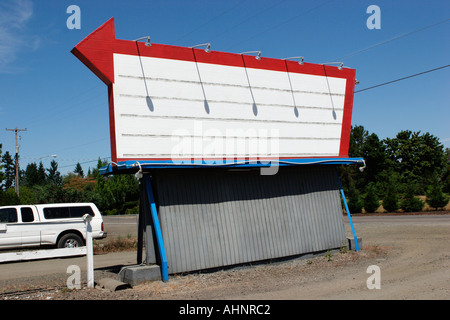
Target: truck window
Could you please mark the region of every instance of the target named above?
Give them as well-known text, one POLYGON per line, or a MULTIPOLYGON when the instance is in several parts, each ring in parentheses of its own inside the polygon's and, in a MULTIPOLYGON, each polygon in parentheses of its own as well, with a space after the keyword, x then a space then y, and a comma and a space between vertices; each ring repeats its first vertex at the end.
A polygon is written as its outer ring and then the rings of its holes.
POLYGON ((70 217, 69 208, 70 207, 49 207, 43 209, 45 219, 61 219, 68 218, 70 217))
POLYGON ((43 210, 45 219, 53 219, 76 218, 80 218, 84 216, 82 215, 88 214, 92 216, 94 216, 94 212, 90 206, 76 206, 74 207, 52 207, 44 208, 43 210))
POLYGON ((34 217, 32 209, 28 207, 24 207, 22 208, 21 209, 21 214, 22 222, 32 222, 34 221, 34 217))
POLYGON ((17 212, 15 208, 3 208, 5 209, 0 209, 0 223, 10 223, 17 222, 17 212))
POLYGON ((89 206, 79 206, 75 207, 70 207, 70 217, 73 218, 77 217, 81 218, 82 217, 86 214, 88 214, 92 216, 94 216, 94 213, 91 207, 89 206))

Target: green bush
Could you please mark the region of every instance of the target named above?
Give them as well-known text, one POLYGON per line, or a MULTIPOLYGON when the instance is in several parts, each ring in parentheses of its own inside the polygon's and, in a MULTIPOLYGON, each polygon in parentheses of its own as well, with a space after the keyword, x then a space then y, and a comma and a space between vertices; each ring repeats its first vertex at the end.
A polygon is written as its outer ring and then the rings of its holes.
POLYGON ((444 194, 441 187, 439 183, 435 183, 429 187, 426 194, 427 198, 426 201, 430 207, 435 208, 435 210, 438 210, 438 208, 442 208, 446 206, 448 204, 449 200, 449 199, 448 195, 444 194))
POLYGON ((406 198, 401 201, 401 209, 402 209, 406 212, 418 212, 422 211, 423 207, 425 203, 420 199, 414 196, 411 198, 406 198))
POLYGON ((394 212, 399 209, 399 198, 397 193, 395 192, 391 192, 387 194, 387 195, 383 200, 383 208, 388 212, 394 212))
POLYGON ((0 188, 0 206, 7 205, 17 205, 20 203, 14 188, 9 188, 5 191, 2 191, 0 188))
POLYGON ((363 202, 358 191, 354 185, 351 185, 350 188, 349 192, 349 196, 347 200, 347 203, 350 213, 361 213, 362 211, 363 206, 363 202))
POLYGON ((400 206, 403 211, 408 212, 418 212, 422 211, 423 207, 425 204, 425 202, 415 196, 416 186, 415 184, 411 183, 406 186, 406 191, 405 195, 401 201, 400 202, 400 206))
POLYGON ((364 208, 366 212, 371 213, 375 212, 378 208, 379 208, 380 204, 378 197, 376 193, 375 187, 373 183, 370 183, 367 188, 367 192, 363 202, 364 208))
POLYGON ((383 200, 383 205, 384 209, 388 212, 394 212, 399 209, 399 195, 396 187, 392 184, 388 186, 386 194, 383 200))

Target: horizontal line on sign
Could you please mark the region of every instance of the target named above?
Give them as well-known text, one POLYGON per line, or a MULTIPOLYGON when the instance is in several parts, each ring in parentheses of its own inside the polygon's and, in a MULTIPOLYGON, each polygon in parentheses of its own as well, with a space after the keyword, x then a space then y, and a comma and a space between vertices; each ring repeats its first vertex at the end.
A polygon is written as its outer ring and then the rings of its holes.
POLYGON ((182 120, 198 120, 213 121, 248 122, 276 123, 290 123, 294 124, 317 125, 328 125, 341 126, 341 123, 319 122, 292 121, 278 120, 269 120, 251 119, 229 118, 218 118, 198 117, 176 116, 164 116, 150 115, 128 114, 123 113, 119 115, 122 117, 149 118, 159 119, 182 120))
POLYGON ((163 138, 179 137, 184 138, 223 138, 228 139, 232 138, 249 139, 268 139, 266 140, 272 139, 295 140, 340 140, 340 138, 326 137, 323 138, 319 137, 289 137, 267 136, 230 136, 226 135, 218 136, 207 135, 209 136, 193 135, 167 134, 166 135, 158 134, 142 134, 122 133, 121 136, 126 137, 140 137, 163 138))
MULTIPOLYGON (((337 108, 339 107, 329 107, 313 106, 295 105, 277 104, 259 103, 255 103, 257 107, 262 106, 277 107, 290 108, 309 109, 332 110, 343 110, 343 107, 337 108)), ((148 96, 153 100, 187 101, 194 102, 204 103, 206 101, 203 99, 182 98, 172 97, 166 97, 148 96)), ((209 103, 233 104, 243 105, 247 105, 252 106, 253 102, 226 101, 205 99, 209 103)), ((148 97, 144 95, 120 94, 119 95, 120 97, 145 99, 148 97)))
POLYGON ((298 90, 278 88, 268 87, 254 86, 234 84, 222 83, 209 82, 188 80, 172 79, 164 78, 148 77, 127 75, 118 75, 119 77, 124 78, 128 78, 142 80, 150 80, 157 81, 174 82, 192 84, 217 86, 230 87, 249 89, 268 90, 283 92, 292 93, 298 93, 317 94, 329 96, 344 96, 346 94, 325 92, 313 91, 298 90))
MULTIPOLYGON (((178 155, 180 156, 175 158, 173 154, 128 154, 124 153, 121 157, 135 158, 152 157, 157 159, 160 158, 164 158, 168 160, 177 161, 184 159, 187 157, 194 159, 198 158, 211 160, 234 159, 248 159, 246 158, 255 159, 259 158, 262 159, 269 158, 276 159, 288 157, 298 157, 298 155, 294 155, 287 153, 280 153, 273 155, 261 154, 257 155, 253 155, 243 154, 237 155, 233 154, 231 155, 219 154, 221 155, 213 154, 200 154, 178 155)), ((310 153, 306 154, 302 154, 301 157, 309 157, 330 156, 330 153, 310 153)))

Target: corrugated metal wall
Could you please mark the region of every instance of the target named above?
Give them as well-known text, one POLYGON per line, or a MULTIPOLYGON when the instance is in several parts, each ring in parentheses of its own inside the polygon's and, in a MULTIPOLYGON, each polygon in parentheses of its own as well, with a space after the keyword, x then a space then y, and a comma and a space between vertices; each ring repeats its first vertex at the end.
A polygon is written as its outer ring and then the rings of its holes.
POLYGON ((327 166, 307 167, 281 167, 277 175, 261 176, 259 170, 249 171, 236 171, 212 169, 175 170, 159 171, 154 176, 155 190, 161 225, 170 273, 191 271, 320 251, 340 247, 345 239, 345 232, 341 205, 335 168, 327 166))

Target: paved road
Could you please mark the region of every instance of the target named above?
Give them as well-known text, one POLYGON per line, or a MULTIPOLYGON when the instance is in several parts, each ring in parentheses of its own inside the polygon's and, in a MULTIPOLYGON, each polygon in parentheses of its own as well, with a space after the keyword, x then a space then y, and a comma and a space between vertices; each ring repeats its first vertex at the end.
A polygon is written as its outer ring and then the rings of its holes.
MULTIPOLYGON (((53 283, 60 282, 62 286, 69 275, 66 273, 69 266, 76 265, 80 267, 82 273, 86 272, 86 256, 74 257, 9 263, 0 263, 0 293, 3 286, 9 284, 15 279, 27 279, 31 276, 36 277, 48 278, 53 283)), ((136 263, 136 251, 126 251, 124 252, 112 253, 94 256, 95 280, 109 273, 117 273, 122 266, 131 265, 136 263)), ((104 240, 113 239, 119 237, 137 237, 137 224, 136 215, 129 215, 125 216, 104 216, 104 227, 106 232, 108 232, 108 237, 104 240)))
MULTIPOLYGON (((450 215, 432 215, 426 214, 428 215, 382 215, 378 216, 372 215, 353 215, 352 220, 356 228, 358 224, 374 223, 379 224, 390 224, 394 223, 409 224, 435 224, 441 222, 445 223, 450 221, 450 215)), ((104 221, 105 231, 108 232, 108 238, 115 238, 119 236, 124 237, 130 235, 133 237, 137 237, 137 215, 123 215, 121 216, 105 216, 104 221)), ((347 215, 343 217, 345 223, 348 224, 348 220, 347 215)))
MULTIPOLYGON (((78 265, 83 273, 86 269, 86 257, 76 257, 74 258, 65 258, 13 263, 4 263, 0 264, 0 290, 5 284, 10 285, 11 281, 20 280, 26 281, 31 277, 36 280, 39 276, 43 281, 46 279, 56 279, 59 274, 58 280, 63 286, 68 276, 67 271, 68 266, 73 265, 78 265)), ((397 225, 401 226, 428 225, 450 224, 450 215, 417 215, 413 216, 353 216, 352 219, 359 237, 358 230, 362 232, 363 243, 367 240, 376 240, 363 238, 369 233, 363 233, 367 228, 378 227, 382 225, 390 226, 397 225)), ((94 266, 96 271, 95 278, 98 279, 108 272, 113 274, 118 272, 122 266, 128 265, 132 265, 136 263, 136 251, 130 251, 126 252, 112 253, 94 256, 94 266)), ((108 233, 108 238, 112 238, 120 236, 125 237, 129 235, 136 236, 137 232, 137 223, 136 216, 106 216, 104 220, 105 229, 108 233)), ((351 236, 347 217, 345 215, 344 220, 347 232, 351 236)), ((376 238, 378 233, 376 233, 370 236, 376 238)))
POLYGON ((138 215, 122 215, 120 216, 103 216, 104 224, 104 229, 109 234, 107 238, 112 239, 119 237, 125 237, 130 236, 137 239, 137 222, 138 215))
MULTIPOLYGON (((450 215, 440 215, 393 215, 392 216, 386 215, 380 216, 376 216, 368 215, 370 216, 356 215, 352 215, 352 220, 355 224, 358 223, 391 223, 414 224, 431 224, 429 223, 435 224, 438 222, 448 222, 450 219, 450 215)), ((345 216, 343 221, 348 221, 347 215, 345 216)))

